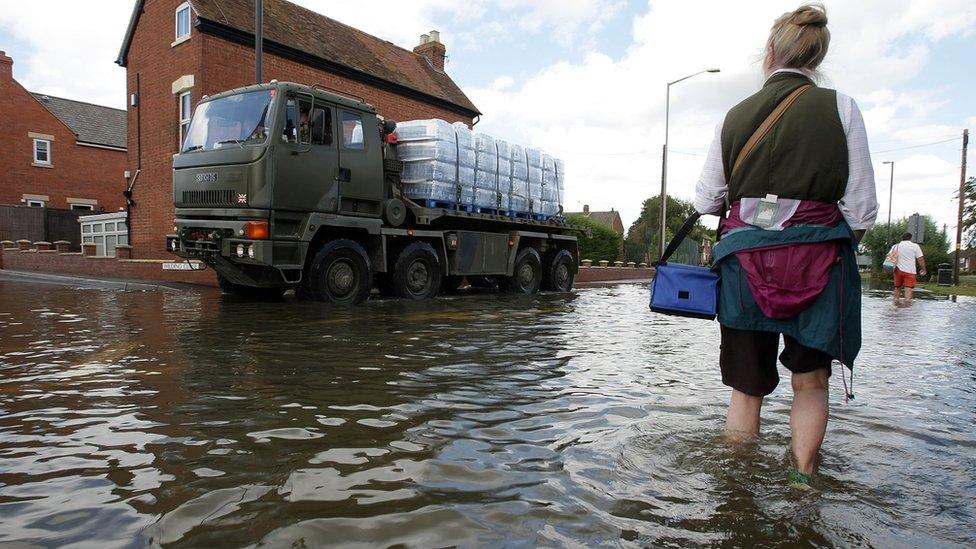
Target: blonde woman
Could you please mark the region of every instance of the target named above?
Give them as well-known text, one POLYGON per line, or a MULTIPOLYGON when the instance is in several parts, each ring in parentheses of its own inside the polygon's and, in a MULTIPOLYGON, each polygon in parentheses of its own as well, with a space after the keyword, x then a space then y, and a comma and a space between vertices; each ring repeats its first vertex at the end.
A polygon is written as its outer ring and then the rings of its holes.
POLYGON ((794 469, 789 473, 792 482, 808 484, 816 468, 828 418, 828 383, 833 359, 851 368, 860 348, 860 282, 853 252, 865 230, 873 226, 878 208, 864 122, 856 104, 850 97, 815 84, 817 70, 827 53, 830 38, 825 8, 819 4, 807 4, 778 18, 770 31, 764 54, 765 82, 762 89, 731 109, 717 131, 696 190, 696 209, 703 214, 718 214, 728 206, 728 217, 720 224, 721 239, 713 251, 722 276, 719 316, 721 327, 720 365, 723 383, 733 388, 725 429, 735 439, 758 437, 762 400, 778 386, 777 355, 781 334, 785 343, 779 359, 790 372, 794 396, 790 420, 794 469))

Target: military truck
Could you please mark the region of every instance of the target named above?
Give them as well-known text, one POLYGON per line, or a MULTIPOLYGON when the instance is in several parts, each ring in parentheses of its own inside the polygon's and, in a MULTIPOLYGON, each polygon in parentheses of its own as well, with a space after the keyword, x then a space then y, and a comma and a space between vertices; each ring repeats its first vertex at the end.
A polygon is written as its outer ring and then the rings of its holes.
POLYGON ((442 204, 435 208, 404 198, 400 178, 403 163, 396 158, 396 122, 382 119, 365 100, 324 87, 273 81, 204 97, 194 111, 180 152, 173 159, 174 233, 166 236, 167 251, 187 260, 196 260, 216 270, 220 287, 227 293, 273 298, 292 288, 302 298, 345 304, 360 303, 377 287, 381 294, 421 300, 458 287, 463 277, 495 284, 506 291, 529 294, 539 291, 570 292, 580 263, 576 231, 558 216, 545 220, 473 211, 442 204))

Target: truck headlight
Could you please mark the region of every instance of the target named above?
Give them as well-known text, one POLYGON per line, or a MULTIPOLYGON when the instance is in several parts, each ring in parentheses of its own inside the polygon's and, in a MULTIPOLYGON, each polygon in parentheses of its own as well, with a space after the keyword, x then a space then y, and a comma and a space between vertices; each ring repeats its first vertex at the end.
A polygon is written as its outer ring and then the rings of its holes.
POLYGON ((243 243, 239 243, 236 247, 236 254, 239 258, 243 258, 245 254, 245 247, 243 243))
POLYGON ((255 245, 251 245, 247 247, 247 254, 248 258, 253 259, 254 259, 255 255, 255 250, 254 252, 255 245))
POLYGON ((170 244, 171 250, 174 252, 178 251, 179 245, 179 244, 178 240, 174 238, 175 239, 171 239, 170 244))

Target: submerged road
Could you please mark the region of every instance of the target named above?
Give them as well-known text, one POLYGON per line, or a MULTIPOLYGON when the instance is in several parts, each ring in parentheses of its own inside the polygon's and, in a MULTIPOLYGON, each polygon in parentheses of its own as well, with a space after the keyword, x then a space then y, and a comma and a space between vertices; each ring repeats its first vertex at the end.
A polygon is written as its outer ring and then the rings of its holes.
POLYGON ((0 544, 115 546, 289 544, 388 546, 768 545, 785 542, 821 546, 972 546, 976 541, 976 299, 920 300, 911 308, 894 309, 883 293, 864 300, 865 345, 855 375, 856 400, 844 404, 838 366, 832 379, 832 414, 820 475, 808 493, 786 486, 789 380, 768 399, 761 443, 732 449, 720 435, 728 390, 720 383, 716 323, 649 314, 645 284, 580 289, 570 296, 468 296, 423 302, 373 301, 349 310, 302 302, 257 302, 228 298, 208 289, 128 288, 27 281, 6 276, 0 284, 0 544))

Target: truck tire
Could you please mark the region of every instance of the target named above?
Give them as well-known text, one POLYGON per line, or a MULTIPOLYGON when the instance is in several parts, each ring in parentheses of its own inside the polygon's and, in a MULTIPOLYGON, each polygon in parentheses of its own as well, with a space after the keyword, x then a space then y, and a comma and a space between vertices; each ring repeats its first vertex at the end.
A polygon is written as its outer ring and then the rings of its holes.
POLYGON ((425 299, 435 297, 440 289, 442 278, 442 268, 439 262, 436 252, 433 247, 425 242, 413 242, 405 247, 400 253, 395 264, 393 275, 393 283, 395 294, 402 298, 411 299, 425 299))
POLYGON ((384 220, 392 227, 398 227, 405 222, 407 210, 403 201, 397 198, 385 200, 382 207, 384 220))
POLYGON ((372 288, 372 272, 367 253, 361 245, 354 241, 346 239, 337 239, 328 242, 321 247, 315 255, 310 266, 308 275, 301 293, 303 297, 325 302, 346 305, 357 304, 367 300, 372 288))
POLYGON ((287 289, 283 287, 253 287, 236 284, 231 282, 221 275, 217 275, 218 286, 223 294, 232 295, 255 299, 277 299, 281 297, 287 289))
POLYGON ((549 256, 544 267, 542 283, 542 290, 567 293, 572 290, 575 275, 573 265, 573 254, 567 250, 559 250, 549 256))
POLYGON ((533 294, 538 291, 541 283, 542 271, 541 259, 538 252, 534 248, 526 247, 519 251, 516 258, 512 277, 504 277, 502 280, 502 285, 504 289, 512 293, 529 294, 533 294))

